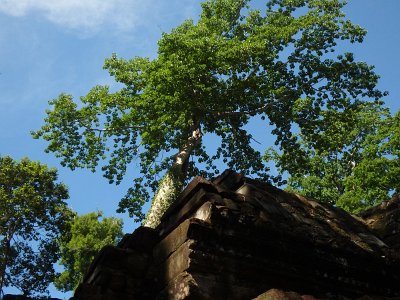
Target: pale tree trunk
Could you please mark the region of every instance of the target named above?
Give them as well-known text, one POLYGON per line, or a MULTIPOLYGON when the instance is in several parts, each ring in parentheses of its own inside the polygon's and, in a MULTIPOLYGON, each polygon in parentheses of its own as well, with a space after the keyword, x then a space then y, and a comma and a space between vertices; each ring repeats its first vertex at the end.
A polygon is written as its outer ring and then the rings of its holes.
POLYGON ((201 139, 202 135, 199 124, 197 124, 192 131, 191 135, 175 157, 175 161, 171 168, 167 172, 164 177, 160 182, 158 189, 152 201, 151 207, 144 221, 143 225, 147 227, 154 228, 158 226, 162 216, 168 208, 175 200, 181 191, 187 175, 187 165, 190 155, 201 139))

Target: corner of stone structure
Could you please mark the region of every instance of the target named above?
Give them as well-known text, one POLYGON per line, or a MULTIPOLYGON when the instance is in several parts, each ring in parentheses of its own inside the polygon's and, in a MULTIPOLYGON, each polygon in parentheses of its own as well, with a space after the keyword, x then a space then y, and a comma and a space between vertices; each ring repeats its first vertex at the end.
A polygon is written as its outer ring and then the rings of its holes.
POLYGON ((212 181, 197 177, 189 184, 162 217, 161 222, 155 229, 140 227, 123 238, 117 247, 105 247, 94 260, 84 280, 75 293, 74 300, 149 299, 258 299, 357 299, 365 295, 380 295, 368 299, 389 299, 400 296, 400 257, 390 253, 398 250, 400 227, 400 204, 394 200, 362 215, 357 219, 345 212, 309 199, 289 193, 262 182, 247 178, 228 169, 212 181))

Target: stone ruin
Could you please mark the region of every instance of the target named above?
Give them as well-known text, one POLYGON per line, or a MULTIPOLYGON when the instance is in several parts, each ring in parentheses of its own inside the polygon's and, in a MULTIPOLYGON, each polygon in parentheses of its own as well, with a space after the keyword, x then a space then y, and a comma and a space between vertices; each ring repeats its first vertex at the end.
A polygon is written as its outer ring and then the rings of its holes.
POLYGON ((73 300, 182 299, 230 299, 234 300, 301 299, 400 299, 400 199, 396 197, 356 216, 351 215, 340 209, 278 189, 266 183, 250 179, 228 170, 211 182, 199 177, 191 182, 164 215, 160 225, 155 229, 140 227, 131 234, 126 235, 117 247, 109 246, 103 248, 92 264, 82 282, 75 292, 73 300))
POLYGON ((365 211, 358 216, 353 216, 340 209, 278 189, 266 183, 250 179, 228 170, 211 182, 199 177, 191 182, 164 215, 160 225, 155 229, 140 227, 131 234, 126 235, 117 247, 106 246, 93 262, 84 279, 75 292, 74 300, 163 299, 328 299, 400 299, 400 201, 398 197, 365 211))

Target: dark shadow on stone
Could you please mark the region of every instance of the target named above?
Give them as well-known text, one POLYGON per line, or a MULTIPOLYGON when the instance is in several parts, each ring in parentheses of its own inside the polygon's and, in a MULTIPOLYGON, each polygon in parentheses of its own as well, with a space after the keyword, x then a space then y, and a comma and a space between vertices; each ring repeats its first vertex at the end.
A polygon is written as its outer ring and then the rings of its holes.
POLYGON ((77 290, 73 299, 231 299, 236 300, 255 299, 356 299, 362 297, 366 299, 388 299, 400 296, 399 226, 400 207, 398 199, 365 212, 359 216, 353 216, 340 209, 278 189, 266 183, 250 179, 229 170, 211 182, 199 177, 191 182, 164 215, 161 223, 155 230, 141 227, 125 237, 117 247, 105 247, 93 262, 82 283, 77 290))

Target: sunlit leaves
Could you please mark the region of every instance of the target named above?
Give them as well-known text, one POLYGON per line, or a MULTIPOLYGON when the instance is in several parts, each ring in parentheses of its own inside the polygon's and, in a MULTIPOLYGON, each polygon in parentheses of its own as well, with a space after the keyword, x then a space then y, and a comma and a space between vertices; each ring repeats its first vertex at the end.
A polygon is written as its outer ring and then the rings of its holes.
MULTIPOLYGON (((253 148, 251 135, 246 126, 253 117, 257 116, 266 121, 266 128, 276 136, 276 145, 284 152, 296 156, 295 160, 302 163, 304 150, 297 134, 298 131, 307 136, 307 144, 320 145, 326 143, 318 136, 331 130, 340 133, 351 127, 352 121, 348 116, 353 107, 371 100, 378 101, 383 95, 376 87, 378 77, 371 66, 357 61, 352 54, 339 52, 337 45, 343 40, 349 42, 361 42, 366 34, 365 30, 347 20, 342 11, 344 0, 268 0, 264 11, 252 9, 250 0, 207 0, 202 3, 203 10, 198 21, 187 20, 168 33, 164 33, 158 43, 158 55, 154 59, 144 58, 123 59, 114 54, 105 61, 104 67, 122 88, 113 92, 107 87, 94 87, 80 102, 72 100, 71 96, 63 95, 51 102, 52 109, 47 112, 46 124, 34 134, 50 142, 47 149, 62 159, 62 164, 71 168, 83 167, 95 170, 99 164, 109 182, 121 182, 129 167, 135 167, 143 179, 135 179, 127 195, 120 203, 119 211, 126 211, 139 218, 143 216, 140 207, 158 187, 158 182, 173 163, 174 156, 190 137, 194 124, 198 124, 203 134, 215 134, 218 142, 210 149, 200 142, 190 155, 188 179, 196 175, 216 176, 220 162, 238 171, 267 179, 268 168, 261 159, 261 154, 253 148), (340 119, 341 128, 334 128, 335 119, 340 119)), ((347 141, 337 140, 339 148, 347 141)))
POLYGON ((0 157, 0 278, 3 287, 11 286, 20 290, 24 295, 39 294, 45 293, 48 285, 54 280, 55 272, 52 265, 59 259, 59 248, 56 242, 59 237, 67 231, 68 227, 67 223, 72 215, 64 200, 68 198, 67 188, 61 183, 57 183, 57 171, 37 162, 25 158, 20 161, 16 161, 9 157, 0 157))
POLYGON ((94 212, 80 216, 75 215, 73 219, 69 222, 70 228, 69 233, 58 240, 61 248, 61 259, 59 263, 66 269, 62 273, 58 275, 54 283, 57 289, 64 291, 71 291, 80 283, 94 258, 103 247, 107 245, 115 245, 122 237, 122 220, 111 217, 102 217, 102 212, 94 212))
POLYGON ((328 110, 321 114, 320 124, 317 132, 303 130, 299 135, 302 146, 295 151, 278 152, 271 149, 265 156, 266 160, 275 160, 282 173, 286 172, 289 176, 289 184, 288 188, 318 200, 334 204, 347 210, 353 212, 361 210, 386 200, 395 192, 400 192, 400 157, 399 112, 392 117, 388 110, 378 104, 368 103, 358 103, 358 105, 349 105, 342 111, 335 109, 328 110))

